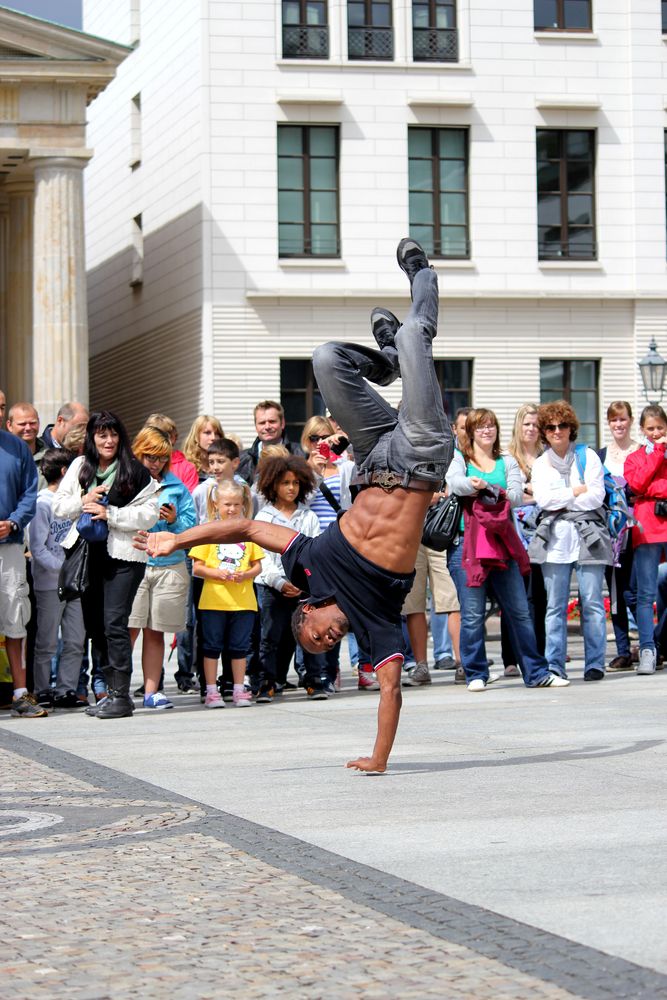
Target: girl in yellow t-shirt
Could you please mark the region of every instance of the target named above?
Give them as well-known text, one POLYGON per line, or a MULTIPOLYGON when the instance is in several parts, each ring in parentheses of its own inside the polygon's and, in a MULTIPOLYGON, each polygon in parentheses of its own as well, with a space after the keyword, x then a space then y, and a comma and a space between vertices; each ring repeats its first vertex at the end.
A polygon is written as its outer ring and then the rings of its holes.
MULTIPOLYGON (((254 542, 199 545, 188 551, 193 561, 193 574, 204 579, 199 605, 203 638, 203 664, 206 683, 205 708, 224 708, 224 703, 216 684, 218 661, 223 652, 230 656, 234 683, 233 704, 238 707, 248 706, 252 703, 251 693, 243 688, 246 666, 257 609, 257 603, 252 581, 259 574, 264 551, 254 542)), ((252 503, 248 486, 229 480, 216 485, 211 491, 209 502, 213 509, 208 515, 221 519, 236 518, 247 515, 252 503)))

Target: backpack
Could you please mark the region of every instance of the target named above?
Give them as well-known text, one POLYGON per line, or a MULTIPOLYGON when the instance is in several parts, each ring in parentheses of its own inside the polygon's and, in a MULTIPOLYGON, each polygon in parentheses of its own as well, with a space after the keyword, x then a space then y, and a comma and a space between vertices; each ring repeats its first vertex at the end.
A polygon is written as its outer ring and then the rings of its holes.
MULTIPOLYGON (((634 522, 631 516, 623 487, 619 487, 611 473, 603 466, 605 495, 603 505, 605 509, 607 525, 612 542, 622 537, 624 533, 634 522)), ((575 445, 575 459, 580 476, 583 482, 586 463, 586 453, 589 447, 585 445, 575 445)))

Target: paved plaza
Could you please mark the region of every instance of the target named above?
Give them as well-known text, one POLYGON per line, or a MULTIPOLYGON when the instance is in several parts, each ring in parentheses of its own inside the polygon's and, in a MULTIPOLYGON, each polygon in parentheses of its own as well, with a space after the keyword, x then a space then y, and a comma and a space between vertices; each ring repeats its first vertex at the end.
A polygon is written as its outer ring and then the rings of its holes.
MULTIPOLYGON (((176 710, 103 723, 65 710, 31 722, 0 715, 0 840, 4 846, 2 998, 314 998, 561 998, 667 998, 666 884, 667 671, 648 677, 610 675, 600 684, 583 684, 580 640, 573 638, 572 686, 567 690, 526 690, 518 680, 501 680, 479 696, 453 684, 453 672, 435 672, 432 687, 406 691, 398 740, 388 774, 370 777, 343 769, 344 760, 371 749, 377 694, 359 691, 347 667, 342 691, 326 703, 309 703, 302 692, 289 693, 272 705, 208 712, 193 695, 173 695, 176 710)), ((499 663, 498 643, 489 650, 499 663)))

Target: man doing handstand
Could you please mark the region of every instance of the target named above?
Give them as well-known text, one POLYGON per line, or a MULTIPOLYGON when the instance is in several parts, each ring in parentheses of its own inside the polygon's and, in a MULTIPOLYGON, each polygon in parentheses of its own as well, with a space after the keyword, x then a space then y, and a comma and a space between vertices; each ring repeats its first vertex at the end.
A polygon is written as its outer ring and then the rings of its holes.
POLYGON ((307 596, 296 610, 293 625, 298 642, 311 654, 333 648, 350 629, 370 653, 380 686, 377 735, 372 755, 350 761, 346 766, 363 771, 385 771, 397 728, 401 705, 401 674, 404 647, 400 613, 406 595, 410 591, 425 514, 434 492, 440 489, 453 452, 452 437, 432 359, 432 342, 438 326, 438 280, 418 242, 403 238, 397 248, 398 263, 411 282, 412 306, 402 326, 389 310, 374 309, 371 315, 372 331, 380 351, 353 344, 334 342, 317 347, 312 358, 317 384, 334 419, 345 428, 353 444, 356 468, 353 484, 359 489, 352 506, 321 534, 313 539, 285 527, 249 520, 233 520, 203 524, 179 534, 157 533, 147 536, 149 554, 160 555, 206 542, 252 541, 269 550, 280 552, 287 577, 307 596), (368 383, 389 386, 400 375, 404 386, 398 413, 368 383))

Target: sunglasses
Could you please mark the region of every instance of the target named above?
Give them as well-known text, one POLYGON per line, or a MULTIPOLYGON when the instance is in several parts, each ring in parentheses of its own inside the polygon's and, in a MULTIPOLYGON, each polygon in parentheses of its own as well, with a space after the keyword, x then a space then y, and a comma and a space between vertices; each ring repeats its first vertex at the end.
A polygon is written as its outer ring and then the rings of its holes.
POLYGON ((321 441, 325 441, 330 436, 326 434, 324 435, 311 434, 308 438, 309 442, 313 443, 321 441))
POLYGON ((561 423, 557 424, 549 424, 545 425, 545 431, 552 432, 569 429, 570 425, 567 423, 561 423))

